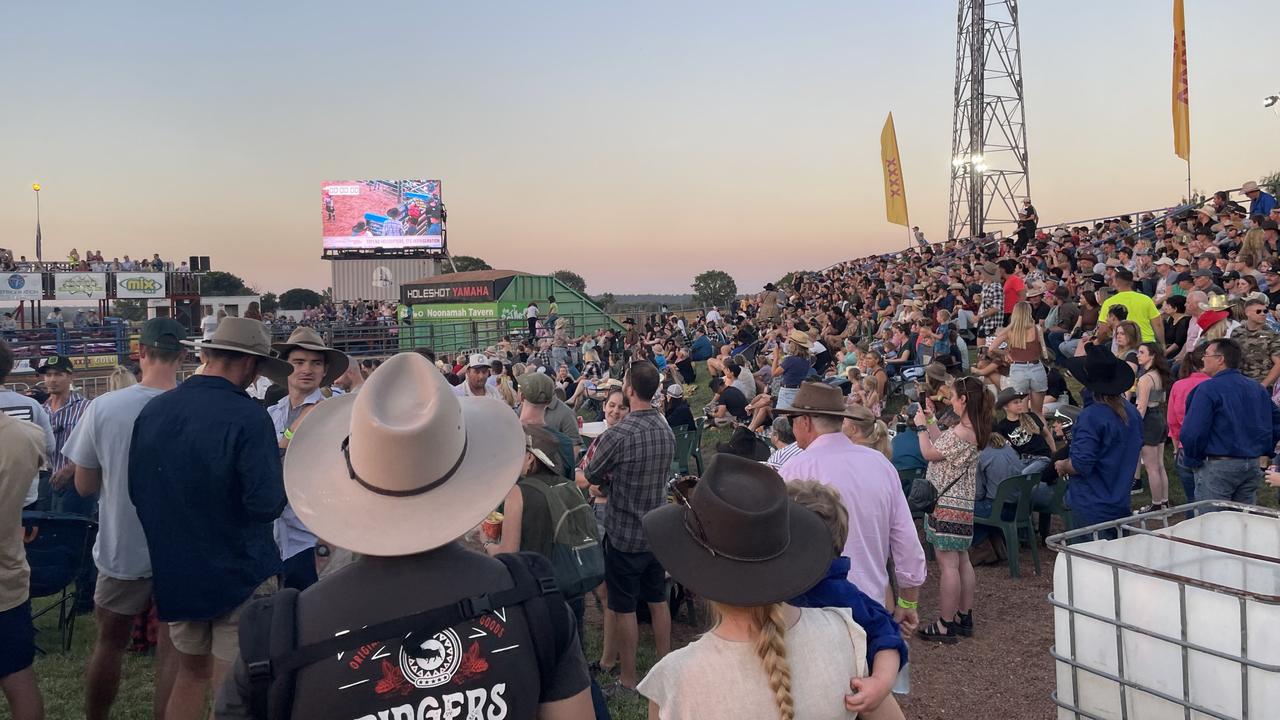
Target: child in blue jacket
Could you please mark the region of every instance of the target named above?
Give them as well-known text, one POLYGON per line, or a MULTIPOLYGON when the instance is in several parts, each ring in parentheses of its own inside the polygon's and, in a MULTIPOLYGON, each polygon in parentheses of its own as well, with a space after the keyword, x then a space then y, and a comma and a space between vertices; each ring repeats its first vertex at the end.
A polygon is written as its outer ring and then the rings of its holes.
POLYGON ((788 483, 789 497, 821 517, 830 529, 837 556, 824 579, 804 594, 791 600, 789 604, 798 607, 843 607, 851 609, 853 620, 865 630, 867 642, 867 659, 870 676, 853 680, 854 695, 849 700, 857 705, 848 709, 860 712, 875 710, 890 694, 900 669, 908 660, 907 646, 892 615, 881 603, 869 597, 847 579, 850 568, 850 558, 838 556, 844 547, 848 531, 848 512, 836 491, 816 481, 804 480, 788 483))

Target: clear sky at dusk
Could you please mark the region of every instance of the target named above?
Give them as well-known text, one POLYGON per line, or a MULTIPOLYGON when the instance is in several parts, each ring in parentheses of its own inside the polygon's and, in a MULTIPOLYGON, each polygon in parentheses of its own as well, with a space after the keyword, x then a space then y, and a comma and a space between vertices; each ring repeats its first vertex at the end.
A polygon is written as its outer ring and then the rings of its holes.
MULTIPOLYGON (((8 2, 0 29, 0 149, 0 245, 33 257, 34 205, 29 183, 40 181, 46 259, 91 247, 112 256, 204 254, 266 291, 329 285, 320 239, 319 183, 330 178, 442 178, 452 252, 483 257, 492 265, 540 273, 567 267, 585 276, 590 292, 687 292, 692 276, 707 268, 725 269, 748 291, 794 268, 813 268, 906 244, 904 229, 885 223, 878 137, 887 111, 895 115, 911 215, 932 240, 945 237, 957 5, 947 1, 761 3, 414 2, 121 2, 8 2)), ((1033 198, 1044 223, 1169 204, 1185 192, 1185 168, 1172 151, 1170 122, 1171 0, 1023 2, 1021 24, 1033 198)), ((1280 88, 1273 74, 1275 3, 1258 0, 1187 0, 1194 185, 1212 191, 1280 169, 1280 118, 1260 101, 1280 88)))

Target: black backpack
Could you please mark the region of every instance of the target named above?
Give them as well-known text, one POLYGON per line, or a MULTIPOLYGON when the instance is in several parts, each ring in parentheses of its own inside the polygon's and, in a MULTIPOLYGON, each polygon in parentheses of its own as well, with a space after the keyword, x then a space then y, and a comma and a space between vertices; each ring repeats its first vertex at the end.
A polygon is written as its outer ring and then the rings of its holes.
POLYGON ((522 552, 495 556, 505 565, 515 584, 507 590, 465 598, 455 603, 387 621, 301 647, 297 646, 297 590, 286 589, 251 603, 241 614, 238 631, 241 657, 246 666, 250 689, 249 706, 251 716, 256 720, 275 720, 291 718, 297 672, 305 667, 360 645, 405 635, 411 632, 436 632, 478 617, 497 608, 519 606, 524 608, 543 688, 550 687, 560 658, 568 649, 574 628, 548 560, 537 553, 522 552))

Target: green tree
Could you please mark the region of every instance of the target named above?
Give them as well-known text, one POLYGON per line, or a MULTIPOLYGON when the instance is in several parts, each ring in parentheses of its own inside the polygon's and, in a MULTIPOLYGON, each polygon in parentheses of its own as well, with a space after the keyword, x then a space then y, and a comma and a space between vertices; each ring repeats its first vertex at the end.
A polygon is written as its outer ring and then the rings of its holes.
POLYGON ((586 286, 585 279, 580 275, 572 271, 565 269, 553 271, 552 276, 567 286, 582 294, 586 294, 586 286))
POLYGON ((243 279, 231 273, 220 271, 212 271, 203 275, 200 279, 200 291, 203 296, 231 296, 252 294, 243 279))
POLYGON ((132 322, 139 322, 146 320, 146 301, 141 299, 118 299, 113 302, 113 315, 132 322))
POLYGON ((607 312, 611 306, 615 305, 615 297, 613 293, 606 292, 593 299, 594 303, 603 310, 607 312))
POLYGON ((692 286, 694 293, 693 301, 695 305, 708 306, 712 305, 721 306, 725 305, 735 297, 737 293, 736 283, 728 273, 720 270, 708 270, 700 274, 693 279, 692 286))
POLYGON ((1280 196, 1280 170, 1258 181, 1260 185, 1270 194, 1274 196, 1280 196))
POLYGON ((460 255, 458 256, 452 256, 452 268, 448 262, 442 263, 442 270, 445 274, 453 272, 456 267, 456 272, 463 272, 494 269, 490 265, 480 258, 471 256, 460 255), (448 271, 443 269, 448 267, 448 271))
POLYGON ((280 308, 287 310, 302 310, 309 306, 316 306, 320 305, 323 299, 321 294, 309 289, 301 288, 295 288, 284 292, 279 297, 278 303, 280 308))
POLYGON ((273 313, 277 311, 279 306, 279 299, 275 293, 268 292, 262 295, 260 299, 260 308, 261 312, 266 313, 270 312, 273 313))

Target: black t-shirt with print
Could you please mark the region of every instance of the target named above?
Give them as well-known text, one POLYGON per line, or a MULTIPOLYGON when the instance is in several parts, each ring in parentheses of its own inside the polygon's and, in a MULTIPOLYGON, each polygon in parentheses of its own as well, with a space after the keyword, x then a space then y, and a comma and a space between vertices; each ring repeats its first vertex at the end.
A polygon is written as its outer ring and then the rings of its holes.
POLYGON ((1024 429, 1019 421, 1003 418, 994 424, 995 431, 1007 438, 1019 455, 1025 455, 1049 457, 1051 453, 1048 444, 1043 435, 1043 425, 1040 419, 1034 414, 1028 414, 1030 418, 1039 429, 1036 433, 1031 433, 1024 429))
MULTIPOLYGON (((536 718, 538 705, 573 697, 590 686, 587 670, 568 606, 560 605, 571 637, 558 639, 565 652, 558 658, 551 687, 541 687, 538 665, 523 607, 500 608, 470 621, 432 634, 415 634, 356 647, 298 672, 291 718, 331 718, 335 720, 481 718, 536 718)), ((509 588, 513 581, 500 561, 466 550, 456 543, 422 554, 403 557, 363 557, 308 589, 298 599, 299 644, 307 644, 348 631, 456 602, 463 598, 509 588)), ((217 700, 218 718, 248 718, 249 687, 244 662, 239 659, 217 700)))

